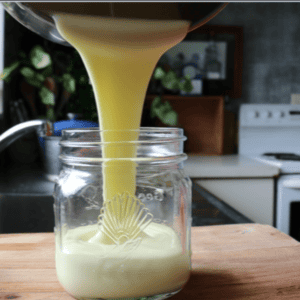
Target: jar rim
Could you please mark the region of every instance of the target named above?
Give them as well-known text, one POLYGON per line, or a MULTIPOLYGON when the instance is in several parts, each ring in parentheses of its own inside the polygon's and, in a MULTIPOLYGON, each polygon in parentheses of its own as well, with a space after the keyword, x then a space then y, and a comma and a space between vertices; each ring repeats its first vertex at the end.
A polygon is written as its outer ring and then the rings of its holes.
POLYGON ((110 160, 118 161, 132 160, 141 164, 146 162, 153 163, 170 163, 175 161, 179 162, 187 158, 183 151, 183 143, 186 139, 181 128, 142 127, 138 130, 102 130, 96 128, 89 128, 69 129, 63 130, 62 140, 60 142, 62 152, 60 156, 61 160, 65 162, 82 163, 90 163, 95 164, 110 160), (105 133, 114 133, 115 131, 116 135, 112 135, 108 134, 108 140, 105 139, 105 133), (104 153, 107 151, 111 151, 108 157, 104 153))
POLYGON ((168 133, 166 132, 181 134, 179 135, 183 135, 184 131, 182 128, 170 127, 141 127, 138 129, 129 129, 109 130, 102 130, 98 127, 89 127, 87 128, 72 128, 64 129, 63 128, 62 133, 68 134, 66 133, 71 133, 98 132, 146 132, 150 132, 152 133, 157 132, 168 133))

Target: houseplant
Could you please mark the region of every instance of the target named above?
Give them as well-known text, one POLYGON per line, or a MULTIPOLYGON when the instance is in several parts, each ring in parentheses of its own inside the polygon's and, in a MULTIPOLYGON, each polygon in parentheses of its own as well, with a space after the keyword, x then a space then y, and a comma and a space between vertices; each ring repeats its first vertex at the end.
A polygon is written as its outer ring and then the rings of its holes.
MULTIPOLYGON (((53 122, 65 118, 63 111, 66 110, 69 112, 80 114, 84 119, 92 121, 97 121, 96 107, 93 94, 92 88, 89 82, 88 76, 78 52, 74 49, 70 52, 65 52, 53 50, 50 46, 46 51, 45 49, 48 43, 46 40, 44 46, 38 45, 33 46, 28 53, 21 51, 15 59, 13 63, 4 68, 2 77, 5 82, 9 82, 13 76, 20 76, 20 84, 26 85, 33 89, 43 106, 39 111, 38 118, 45 118, 53 122)), ((25 91, 24 97, 27 96, 25 91)))

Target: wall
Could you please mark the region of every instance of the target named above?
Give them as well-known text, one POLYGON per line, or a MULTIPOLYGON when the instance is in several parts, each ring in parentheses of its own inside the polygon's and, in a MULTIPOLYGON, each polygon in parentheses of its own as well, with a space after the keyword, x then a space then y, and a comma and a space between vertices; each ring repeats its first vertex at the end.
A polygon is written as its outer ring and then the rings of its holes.
POLYGON ((227 107, 234 112, 238 112, 239 104, 244 103, 290 103, 291 94, 300 92, 300 3, 230 3, 227 7, 213 19, 206 24, 211 25, 231 25, 242 26, 244 30, 244 51, 243 74, 243 91, 242 98, 238 99, 230 99, 227 107))

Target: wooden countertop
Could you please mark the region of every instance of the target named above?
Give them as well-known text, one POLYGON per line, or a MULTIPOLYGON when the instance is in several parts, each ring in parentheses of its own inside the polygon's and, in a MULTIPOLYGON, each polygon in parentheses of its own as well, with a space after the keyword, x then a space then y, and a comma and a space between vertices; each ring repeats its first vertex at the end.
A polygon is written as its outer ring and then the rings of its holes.
MULTIPOLYGON (((257 224, 240 224, 238 225, 228 225, 197 227, 192 227, 192 275, 185 288, 171 299, 178 300, 191 299, 195 300, 248 299, 300 299, 300 243, 270 226, 257 224)), ((30 234, 0 234, 0 299, 53 300, 73 300, 60 285, 56 277, 54 257, 54 233, 32 233, 30 234)))

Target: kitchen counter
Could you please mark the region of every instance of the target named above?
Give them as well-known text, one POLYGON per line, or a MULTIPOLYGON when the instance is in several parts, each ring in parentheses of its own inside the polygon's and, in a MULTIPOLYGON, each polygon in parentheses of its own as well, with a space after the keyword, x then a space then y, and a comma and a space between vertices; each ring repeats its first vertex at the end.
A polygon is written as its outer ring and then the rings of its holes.
POLYGON ((200 186, 236 210, 256 223, 271 225, 275 225, 274 219, 275 213, 274 209, 276 180, 280 173, 280 169, 277 167, 246 156, 238 155, 208 156, 190 155, 187 160, 184 167, 186 174, 191 178, 200 186))
MULTIPOLYGON (((29 165, 12 165, 0 173, 0 233, 24 233, 53 232, 54 224, 53 201, 54 182, 48 181, 45 176, 41 166, 37 164, 31 164, 29 165)), ((226 224, 247 223, 253 222, 240 213, 195 183, 193 186, 192 204, 193 218, 193 226, 201 226, 226 224)))
POLYGON ((193 155, 189 155, 187 160, 184 163, 184 169, 187 175, 192 178, 238 178, 269 177, 273 177, 278 176, 279 172, 279 168, 266 163, 261 162, 250 158, 246 156, 238 155, 207 156, 193 155))
MULTIPOLYGON (((192 228, 192 273, 189 281, 182 291, 170 299, 177 300, 192 299, 196 300, 245 299, 259 300, 268 299, 300 299, 300 243, 270 226, 257 224, 240 224, 238 225, 229 225, 196 227, 192 228)), ((38 233, 34 234, 0 234, 0 299, 17 299, 22 300, 49 299, 72 300, 59 283, 56 276, 54 253, 54 233, 38 233)))

